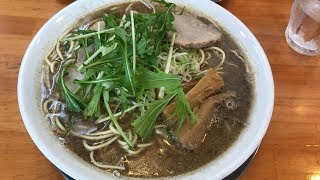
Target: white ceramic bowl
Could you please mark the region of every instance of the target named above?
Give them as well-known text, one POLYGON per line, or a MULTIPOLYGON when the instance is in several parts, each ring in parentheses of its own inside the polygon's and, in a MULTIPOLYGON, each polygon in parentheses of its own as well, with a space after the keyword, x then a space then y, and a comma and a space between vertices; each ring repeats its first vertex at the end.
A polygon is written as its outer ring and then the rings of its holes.
MULTIPOLYGON (((18 98, 20 111, 25 125, 30 135, 34 142, 44 155, 57 167, 72 177, 79 180, 96 179, 94 180, 112 178, 112 175, 103 171, 84 161, 69 150, 65 148, 58 142, 57 138, 51 131, 48 124, 44 119, 44 115, 41 110, 40 105, 40 81, 41 69, 43 62, 45 56, 61 34, 71 28, 76 21, 87 14, 112 4, 123 2, 123 0, 99 0, 91 1, 81 0, 73 3, 59 12, 48 21, 35 36, 28 48, 23 59, 20 69, 18 83, 18 98)), ((250 115, 247 128, 243 130, 238 139, 229 149, 218 158, 210 163, 194 171, 175 177, 175 179, 222 179, 231 173, 241 165, 254 151, 260 143, 266 131, 270 121, 272 113, 274 100, 274 87, 272 75, 268 61, 264 52, 257 40, 244 24, 229 12, 218 5, 208 0, 171 0, 177 4, 189 7, 217 21, 231 33, 246 51, 248 57, 254 70, 255 86, 255 99, 252 111, 250 115)))

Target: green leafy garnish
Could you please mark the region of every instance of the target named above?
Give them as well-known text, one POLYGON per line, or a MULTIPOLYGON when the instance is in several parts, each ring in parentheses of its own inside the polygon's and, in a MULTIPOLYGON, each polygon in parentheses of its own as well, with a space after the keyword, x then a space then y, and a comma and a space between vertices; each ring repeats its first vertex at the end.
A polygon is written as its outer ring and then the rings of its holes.
POLYGON ((85 108, 85 103, 78 97, 72 92, 69 89, 65 84, 64 79, 65 74, 66 76, 66 70, 68 66, 65 66, 62 70, 61 74, 58 79, 58 87, 62 93, 66 102, 67 109, 70 111, 79 112, 81 111, 84 106, 85 108))
POLYGON ((172 116, 177 117, 178 121, 177 127, 178 131, 184 122, 189 121, 191 125, 197 120, 188 103, 183 92, 181 80, 178 76, 170 74, 159 66, 159 55, 164 52, 171 54, 168 59, 171 59, 175 37, 167 38, 168 32, 175 35, 175 30, 173 26, 175 6, 173 3, 168 3, 163 0, 155 0, 155 2, 163 6, 163 10, 151 14, 130 12, 130 15, 104 14, 101 20, 105 25, 97 31, 89 29, 83 30, 76 30, 69 36, 61 41, 75 41, 79 44, 77 49, 73 52, 79 55, 81 50, 85 55, 84 62, 78 62, 77 68, 75 64, 71 66, 64 66, 58 80, 59 89, 65 100, 68 111, 80 112, 85 117, 89 119, 101 117, 102 114, 107 114, 121 136, 131 148, 133 144, 124 132, 121 126, 114 115, 122 112, 131 113, 140 116, 127 123, 131 125, 136 133, 145 141, 149 140, 153 133, 154 126, 159 116, 167 105, 172 101, 176 101, 176 108, 172 116), (74 83, 79 84, 79 90, 75 93, 70 91, 63 80, 68 67, 73 68, 84 75, 82 79, 74 79, 74 83), (158 97, 155 92, 161 90, 163 97, 158 97), (132 106, 134 110, 127 111, 132 106))
POLYGON ((123 131, 121 127, 118 123, 116 118, 114 116, 109 105, 109 91, 104 91, 103 94, 104 103, 111 120, 116 127, 120 134, 128 144, 131 147, 133 147, 133 144, 132 143, 123 131))
POLYGON ((163 98, 159 100, 155 101, 149 105, 149 108, 147 112, 137 119, 131 123, 134 128, 135 132, 137 132, 143 140, 149 140, 152 134, 153 130, 153 128, 158 117, 167 104, 174 98, 176 94, 169 94, 171 95, 167 95, 163 98))
POLYGON ((178 121, 176 129, 177 133, 179 132, 181 127, 186 120, 189 121, 190 128, 197 120, 197 118, 196 116, 191 109, 191 108, 185 97, 185 95, 182 89, 179 89, 177 95, 175 99, 176 101, 176 108, 173 114, 171 115, 177 117, 179 121, 178 121))
POLYGON ((146 89, 154 89, 158 88, 165 87, 167 91, 171 91, 178 88, 182 88, 181 80, 176 76, 171 74, 167 74, 160 70, 157 70, 157 72, 154 72, 150 70, 144 68, 140 68, 142 69, 139 69, 140 74, 138 78, 139 78, 139 82, 141 83, 141 88, 146 89))
POLYGON ((118 40, 121 51, 121 55, 122 55, 124 61, 125 79, 125 84, 129 90, 133 93, 133 95, 135 94, 135 90, 132 69, 130 66, 129 60, 128 57, 128 53, 127 40, 126 33, 124 29, 117 28, 116 33, 118 35, 119 39, 120 40, 118 40))
POLYGON ((190 125, 194 124, 196 120, 196 116, 191 109, 185 97, 180 79, 176 76, 171 74, 167 74, 162 71, 155 72, 145 69, 138 70, 141 72, 140 77, 141 87, 145 89, 152 89, 159 88, 163 87, 168 94, 164 98, 166 103, 161 103, 163 99, 156 101, 150 105, 146 113, 139 118, 135 120, 132 124, 135 130, 140 136, 146 140, 150 139, 151 133, 154 130, 149 128, 154 126, 154 120, 158 118, 159 114, 172 98, 175 97, 176 103, 176 108, 172 116, 176 116, 178 119, 177 133, 179 131, 182 125, 186 120, 190 120, 190 125), (169 101, 167 101, 169 96, 171 97, 169 101), (164 105, 162 106, 158 106, 156 105, 164 105))
POLYGON ((101 83, 100 83, 96 85, 93 90, 93 94, 92 98, 83 113, 84 113, 85 116, 93 117, 91 116, 99 117, 101 114, 100 103, 100 99, 103 87, 101 83))

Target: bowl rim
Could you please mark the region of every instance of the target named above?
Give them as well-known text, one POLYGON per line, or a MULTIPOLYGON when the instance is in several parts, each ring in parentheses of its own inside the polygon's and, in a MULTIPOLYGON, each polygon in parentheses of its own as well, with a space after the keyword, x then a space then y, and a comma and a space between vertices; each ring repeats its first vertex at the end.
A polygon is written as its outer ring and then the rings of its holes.
MULTIPOLYGON (((36 45, 36 42, 39 41, 40 34, 46 33, 46 29, 48 29, 50 25, 53 21, 58 19, 71 10, 71 8, 87 1, 81 0, 72 3, 61 10, 48 20, 37 33, 32 40, 27 49, 22 61, 19 72, 17 90, 18 99, 20 112, 24 123, 28 132, 31 137, 33 141, 42 153, 56 166, 60 169, 64 171, 71 176, 78 179, 83 179, 83 172, 79 171, 73 169, 67 165, 62 161, 56 158, 45 145, 41 142, 41 138, 36 135, 33 130, 31 120, 29 117, 32 116, 26 109, 26 104, 29 104, 23 100, 23 96, 25 96, 24 90, 25 88, 22 82, 24 78, 23 76, 27 71, 26 67, 27 67, 26 63, 30 60, 29 54, 33 49, 36 45)), ((265 108, 266 110, 266 117, 264 117, 264 124, 260 128, 259 132, 256 137, 254 137, 252 142, 247 148, 244 152, 239 158, 235 159, 235 162, 228 167, 217 173, 214 177, 220 178, 224 178, 235 170, 253 153, 255 149, 260 143, 265 134, 271 120, 272 113, 274 104, 274 85, 273 78, 269 62, 266 55, 258 41, 248 28, 236 17, 228 11, 222 7, 208 0, 200 3, 209 3, 213 7, 222 11, 226 14, 231 17, 232 21, 240 25, 241 27, 253 42, 256 46, 258 52, 259 51, 262 59, 261 60, 264 65, 264 69, 269 77, 268 82, 269 88, 268 86, 269 99, 267 104, 265 108)), ((191 178, 196 177, 192 174, 186 173, 175 177, 182 178, 186 175, 191 178)), ((100 0, 98 2, 104 2, 106 7, 109 1, 100 0)), ((122 2, 125 0, 115 0, 113 2, 122 2)), ((193 0, 181 0, 189 2, 193 0)))

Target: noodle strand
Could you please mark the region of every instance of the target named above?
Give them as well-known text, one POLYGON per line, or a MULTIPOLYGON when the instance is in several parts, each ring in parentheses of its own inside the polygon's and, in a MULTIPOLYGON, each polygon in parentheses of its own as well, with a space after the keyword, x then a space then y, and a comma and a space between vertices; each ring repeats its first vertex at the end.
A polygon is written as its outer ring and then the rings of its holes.
POLYGON ((86 140, 83 140, 83 144, 86 150, 91 151, 92 151, 103 148, 111 144, 116 140, 118 139, 118 136, 116 136, 110 139, 104 143, 102 143, 98 145, 94 146, 89 146, 91 145, 87 144, 86 140))
POLYGON ((92 163, 98 167, 105 169, 114 169, 121 170, 125 170, 125 167, 121 166, 117 166, 111 165, 101 164, 97 162, 96 161, 94 158, 94 151, 90 151, 90 158, 92 163))

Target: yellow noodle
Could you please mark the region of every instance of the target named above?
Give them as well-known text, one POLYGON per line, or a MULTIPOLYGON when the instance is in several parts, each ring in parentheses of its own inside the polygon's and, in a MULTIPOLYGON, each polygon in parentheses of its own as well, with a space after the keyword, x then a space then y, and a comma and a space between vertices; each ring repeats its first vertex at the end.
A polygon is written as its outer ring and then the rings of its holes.
POLYGON ((49 112, 49 108, 48 107, 49 103, 53 102, 52 101, 52 99, 47 99, 43 104, 43 110, 47 115, 49 112))
POLYGON ((51 89, 50 74, 49 66, 47 65, 45 65, 44 70, 44 74, 45 72, 44 77, 44 82, 47 88, 50 89, 51 89))
POLYGON ((63 62, 64 58, 60 50, 60 41, 58 40, 56 44, 56 51, 61 61, 62 60, 63 62))
POLYGON ((90 158, 92 163, 98 167, 106 169, 112 169, 125 170, 125 167, 121 166, 119 166, 107 165, 96 162, 96 160, 94 158, 94 151, 90 151, 90 158))
POLYGON ((91 151, 92 151, 106 147, 111 144, 116 140, 118 139, 118 136, 114 136, 114 137, 105 142, 98 145, 92 146, 91 146, 88 144, 87 143, 84 139, 83 144, 86 150, 91 151))

